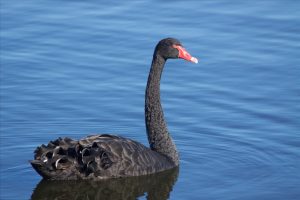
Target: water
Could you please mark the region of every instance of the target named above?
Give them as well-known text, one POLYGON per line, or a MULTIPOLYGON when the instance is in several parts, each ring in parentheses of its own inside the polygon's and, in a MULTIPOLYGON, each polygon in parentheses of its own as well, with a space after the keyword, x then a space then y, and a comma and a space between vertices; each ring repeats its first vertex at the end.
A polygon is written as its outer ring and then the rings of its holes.
POLYGON ((1 8, 1 199, 62 199, 69 194, 79 193, 79 199, 106 199, 112 198, 134 199, 159 198, 180 199, 299 199, 300 189, 300 78, 300 18, 298 1, 220 1, 124 1, 120 3, 91 1, 29 1, 2 0, 1 8), (85 187, 85 183, 63 183, 67 189, 61 191, 61 184, 40 182, 41 178, 29 165, 28 160, 32 159, 35 147, 61 136, 66 136, 79 139, 90 133, 114 133, 137 140, 147 145, 144 123, 144 92, 154 46, 159 40, 169 36, 178 38, 192 55, 201 59, 198 65, 179 60, 167 61, 161 84, 163 106, 168 125, 181 155, 180 171, 159 182, 160 175, 149 178, 152 182, 141 180, 122 180, 116 183, 106 183, 108 189, 97 183, 87 183, 95 186, 85 187), (161 188, 166 188, 159 196, 161 188))

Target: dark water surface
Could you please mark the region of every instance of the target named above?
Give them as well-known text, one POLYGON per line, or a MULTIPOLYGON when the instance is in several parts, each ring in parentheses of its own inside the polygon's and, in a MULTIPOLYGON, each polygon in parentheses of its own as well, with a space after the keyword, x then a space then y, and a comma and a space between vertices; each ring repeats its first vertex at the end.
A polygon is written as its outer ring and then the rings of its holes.
POLYGON ((1 145, 1 199, 148 199, 296 199, 300 198, 300 9, 300 2, 292 0, 280 1, 187 1, 122 1, 118 3, 99 1, 60 1, 54 0, 32 1, 1 0, 1 7, 1 145), (181 162, 179 171, 145 177, 96 183, 86 182, 40 182, 41 178, 29 165, 28 160, 32 159, 35 147, 61 136, 66 136, 79 139, 90 133, 114 133, 137 140, 147 145, 144 121, 144 92, 154 47, 159 40, 168 36, 179 38, 191 54, 201 59, 198 65, 179 60, 171 60, 166 65, 161 84, 163 107, 170 131, 180 152, 181 162))

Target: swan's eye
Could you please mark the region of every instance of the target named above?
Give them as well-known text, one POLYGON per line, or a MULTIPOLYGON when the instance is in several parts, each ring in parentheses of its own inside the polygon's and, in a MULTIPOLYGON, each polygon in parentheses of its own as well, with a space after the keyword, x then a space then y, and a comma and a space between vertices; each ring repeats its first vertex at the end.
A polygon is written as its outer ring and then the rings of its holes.
POLYGON ((172 47, 176 49, 178 49, 178 47, 182 47, 182 45, 178 44, 173 44, 172 47))

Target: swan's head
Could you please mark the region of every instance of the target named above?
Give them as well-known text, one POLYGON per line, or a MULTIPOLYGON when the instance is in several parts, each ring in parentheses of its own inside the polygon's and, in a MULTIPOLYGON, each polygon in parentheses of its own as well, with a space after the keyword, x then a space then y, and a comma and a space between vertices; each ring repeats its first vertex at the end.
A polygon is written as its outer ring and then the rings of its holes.
POLYGON ((165 59, 169 59, 170 58, 174 59, 179 58, 184 59, 191 62, 198 63, 198 62, 197 58, 193 57, 188 53, 180 42, 179 40, 172 38, 167 38, 162 40, 156 45, 155 52, 157 53, 165 59))

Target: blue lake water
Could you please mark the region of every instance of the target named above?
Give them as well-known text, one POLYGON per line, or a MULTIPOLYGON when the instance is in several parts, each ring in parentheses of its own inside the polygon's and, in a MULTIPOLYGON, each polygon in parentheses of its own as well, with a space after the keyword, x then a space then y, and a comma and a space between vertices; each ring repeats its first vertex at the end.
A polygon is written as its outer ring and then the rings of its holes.
MULTIPOLYGON (((300 20, 300 1, 195 1, 123 1, 119 3, 99 1, 59 1, 55 0, 33 1, 2 0, 1 5, 1 91, 1 142, 0 146, 1 160, 1 199, 33 199, 34 193, 41 193, 40 199, 49 199, 38 186, 41 178, 31 167, 27 160, 33 159, 33 150, 39 145, 63 136, 79 139, 91 133, 112 133, 131 138, 148 145, 144 122, 144 92, 154 47, 159 40, 166 37, 177 37, 192 55, 201 60, 197 65, 181 60, 171 60, 167 62, 161 82, 161 92, 164 111, 168 126, 181 156, 179 172, 167 195, 169 199, 300 199, 300 20)), ((150 195, 146 190, 132 199, 147 199, 150 195)), ((88 199, 101 199, 101 197, 91 194, 88 199)), ((124 191, 119 185, 115 191, 124 191)), ((94 187, 99 191, 102 185, 94 187)))

